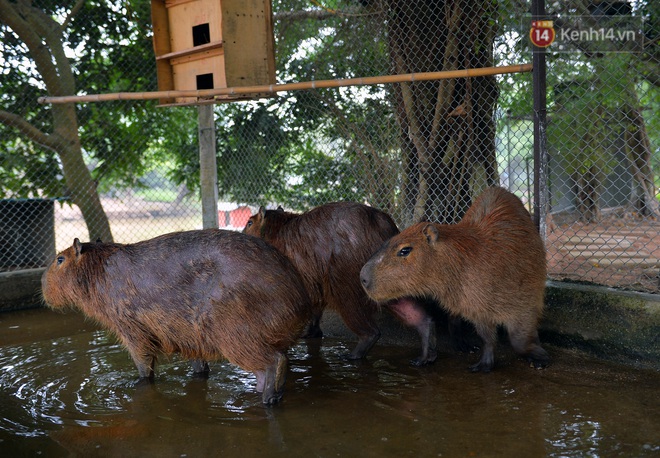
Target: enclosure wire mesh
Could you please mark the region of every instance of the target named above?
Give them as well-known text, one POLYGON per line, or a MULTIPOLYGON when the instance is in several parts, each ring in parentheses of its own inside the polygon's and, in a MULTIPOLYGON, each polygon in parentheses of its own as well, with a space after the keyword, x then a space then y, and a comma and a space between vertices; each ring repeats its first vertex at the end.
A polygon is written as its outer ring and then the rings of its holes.
MULTIPOLYGON (((52 106, 37 104, 38 96, 68 93, 136 92, 156 90, 149 8, 141 2, 113 1, 72 10, 68 2, 47 6, 1 1, 0 32, 3 36, 0 61, 0 223, 0 271, 44 266, 55 252, 70 246, 74 237, 131 243, 164 233, 201 227, 196 107, 158 107, 156 102, 125 102, 52 106), (57 37, 25 29, 11 12, 62 31, 57 37), (50 54, 45 58, 27 44, 34 34, 50 54)), ((391 214, 401 229, 421 220, 456 223, 483 188, 497 184, 513 191, 531 212, 534 192, 532 77, 524 74, 288 92, 253 101, 219 104, 214 107, 216 123, 220 226, 240 230, 248 215, 262 205, 304 211, 330 201, 351 200, 368 203, 391 214)), ((657 5, 639 1, 627 11, 595 11, 591 2, 578 2, 570 8, 554 2, 548 14, 578 17, 582 27, 597 26, 602 14, 640 18, 641 49, 623 50, 584 40, 552 44, 547 51, 547 136, 549 205, 543 212, 550 279, 588 282, 658 294, 659 249, 658 218, 660 59, 657 5)), ((399 2, 395 0, 329 1, 276 0, 272 2, 278 83, 461 69, 531 62, 529 2, 399 2)))

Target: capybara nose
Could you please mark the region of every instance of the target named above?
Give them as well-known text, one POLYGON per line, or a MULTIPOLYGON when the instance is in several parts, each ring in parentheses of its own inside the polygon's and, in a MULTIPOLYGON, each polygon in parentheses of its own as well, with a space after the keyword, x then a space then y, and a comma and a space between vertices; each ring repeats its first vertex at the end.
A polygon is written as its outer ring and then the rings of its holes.
POLYGON ((360 276, 360 280, 362 285, 365 290, 369 290, 371 282, 371 277, 368 272, 367 266, 365 266, 361 269, 360 276))

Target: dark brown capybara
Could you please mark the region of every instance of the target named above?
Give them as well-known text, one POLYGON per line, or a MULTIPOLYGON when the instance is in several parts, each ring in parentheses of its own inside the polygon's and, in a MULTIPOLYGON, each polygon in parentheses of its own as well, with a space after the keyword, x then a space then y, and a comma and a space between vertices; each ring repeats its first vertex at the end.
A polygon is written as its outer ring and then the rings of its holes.
POLYGON ((72 247, 60 252, 41 278, 44 301, 52 308, 74 306, 116 334, 132 356, 142 380, 153 380, 157 355, 178 353, 186 358, 195 360, 195 371, 208 370, 207 361, 223 358, 255 374, 264 405, 274 404, 281 399, 287 368, 286 350, 297 340, 309 319, 309 299, 299 274, 287 258, 262 240, 240 233, 215 229, 209 229, 168 234, 134 244, 98 243, 82 243, 76 238, 72 247))
MULTIPOLYGON (((527 357, 536 368, 546 367, 550 359, 547 353, 540 345, 537 328, 543 310, 546 275, 546 261, 544 244, 522 202, 513 194, 501 188, 493 187, 486 190, 478 197, 458 224, 444 225, 426 222, 413 225, 388 241, 361 269, 361 281, 365 289, 374 300, 383 302, 402 297, 430 297, 436 300, 451 314, 463 317, 472 323, 483 342, 482 354, 479 362, 470 367, 472 371, 490 371, 494 364, 494 351, 498 325, 503 324, 508 332, 511 344, 516 352, 527 357)), ((421 319, 419 308, 409 312, 412 324, 421 319)))
POLYGON ((378 305, 369 298, 360 284, 360 269, 385 241, 400 231, 389 215, 370 206, 352 202, 335 202, 319 206, 303 214, 287 212, 280 208, 276 210, 265 210, 262 206, 256 214, 250 217, 244 229, 245 233, 261 237, 288 256, 301 274, 311 300, 313 319, 306 333, 306 337, 318 337, 322 335, 319 324, 324 308, 328 308, 337 311, 349 329, 358 336, 359 341, 347 358, 358 359, 364 357, 381 335, 374 318, 378 305))

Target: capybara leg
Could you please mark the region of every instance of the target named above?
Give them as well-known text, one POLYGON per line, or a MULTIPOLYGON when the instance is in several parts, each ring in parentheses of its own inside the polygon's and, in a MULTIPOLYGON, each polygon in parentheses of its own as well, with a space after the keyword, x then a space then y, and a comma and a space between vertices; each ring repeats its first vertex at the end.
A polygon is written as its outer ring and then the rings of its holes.
POLYGON ((350 307, 345 305, 338 310, 341 317, 349 329, 358 336, 358 341, 355 347, 345 358, 351 360, 355 360, 364 358, 373 346, 379 339, 381 335, 372 312, 364 306, 361 310, 357 310, 360 306, 350 307))
POLYGON ((343 357, 351 360, 364 358, 371 349, 380 338, 380 332, 373 316, 366 316, 363 314, 357 316, 340 308, 339 312, 347 327, 358 336, 358 342, 352 352, 343 357))
POLYGON ((542 369, 548 366, 550 362, 550 358, 547 352, 541 347, 536 328, 529 332, 523 331, 516 328, 512 329, 508 328, 510 342, 513 348, 517 353, 526 357, 530 363, 531 366, 537 369, 542 369))
POLYGON ((422 366, 433 362, 437 359, 436 340, 436 326, 434 321, 430 316, 416 328, 420 336, 422 345, 422 354, 417 358, 412 360, 411 363, 414 366, 422 366))
POLYGON ((481 357, 478 363, 477 363, 469 367, 472 372, 490 372, 494 365, 494 351, 497 335, 497 330, 496 326, 490 325, 475 325, 476 331, 483 341, 483 345, 481 357))
POLYGON ((364 358, 380 337, 380 331, 376 331, 375 333, 365 334, 359 335, 358 342, 353 350, 345 357, 350 360, 355 360, 364 358))
POLYGON ((411 364, 415 366, 422 366, 434 362, 437 357, 436 344, 436 326, 434 320, 426 311, 423 306, 411 299, 400 299, 396 301, 388 304, 388 306, 397 317, 407 325, 415 328, 420 335, 422 352, 419 357, 411 361, 411 364))
POLYGON ((313 338, 322 338, 323 334, 322 330, 320 326, 320 322, 322 314, 318 314, 320 315, 315 315, 312 319, 308 324, 306 329, 302 337, 306 339, 313 338))
POLYGON ((145 381, 153 382, 154 378, 154 369, 156 365, 156 356, 146 354, 138 348, 126 345, 131 356, 140 376, 138 383, 147 382, 145 381))
POLYGON ((203 360, 193 360, 192 363, 193 370, 193 374, 196 376, 203 376, 201 377, 208 376, 208 375, 210 371, 209 366, 207 362, 203 360))
POLYGON ((130 353, 138 370, 139 376, 140 378, 136 384, 140 385, 153 382, 154 378, 154 370, 156 359, 156 357, 152 355, 147 355, 141 354, 137 351, 129 350, 130 353))
POLYGON ((257 378, 257 392, 262 391, 262 402, 266 405, 273 405, 279 402, 283 395, 284 386, 286 379, 286 375, 288 363, 287 358, 284 354, 278 353, 276 361, 264 371, 260 371, 255 374, 257 378))
POLYGON ((263 393, 265 385, 265 381, 266 373, 265 371, 256 371, 255 374, 257 383, 256 387, 256 391, 259 393, 263 393))

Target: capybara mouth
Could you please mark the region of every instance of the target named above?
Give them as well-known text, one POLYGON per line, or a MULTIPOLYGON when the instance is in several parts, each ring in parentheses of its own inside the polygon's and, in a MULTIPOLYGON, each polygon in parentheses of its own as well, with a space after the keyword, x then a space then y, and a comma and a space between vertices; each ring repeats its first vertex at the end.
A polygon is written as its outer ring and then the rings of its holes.
POLYGON ((374 282, 372 277, 360 275, 361 284, 369 297, 380 305, 385 305, 386 303, 398 300, 401 296, 391 293, 389 294, 381 288, 374 282))

